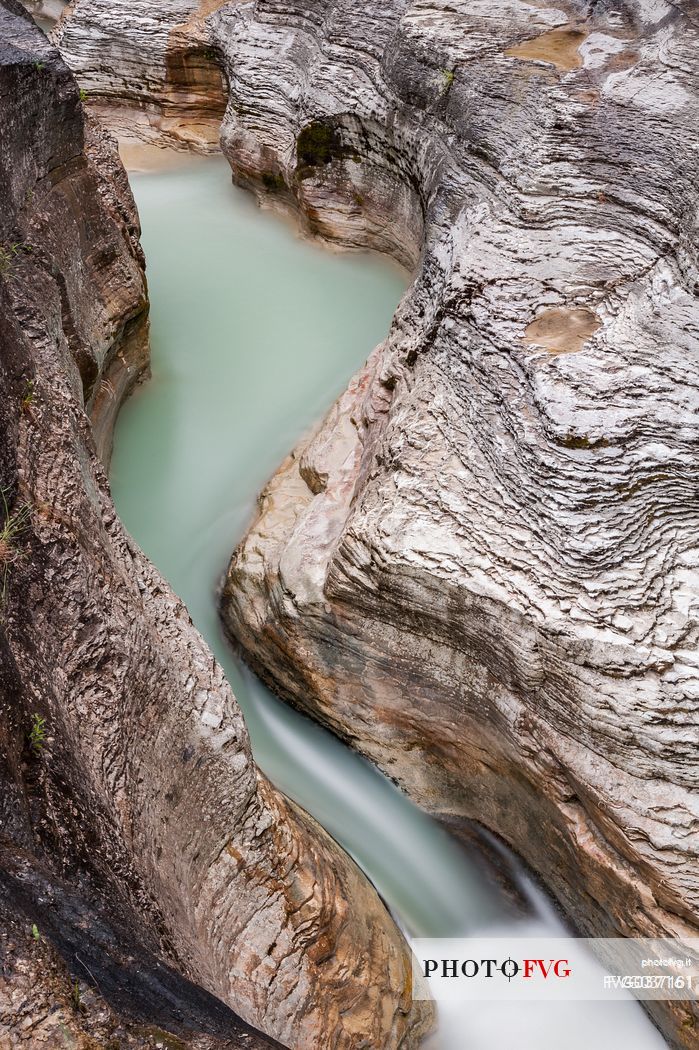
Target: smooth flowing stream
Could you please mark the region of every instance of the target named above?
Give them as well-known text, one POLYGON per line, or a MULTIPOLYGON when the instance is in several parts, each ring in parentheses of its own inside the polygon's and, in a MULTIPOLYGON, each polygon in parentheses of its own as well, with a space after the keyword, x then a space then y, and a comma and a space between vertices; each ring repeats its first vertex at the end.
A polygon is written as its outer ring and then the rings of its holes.
MULTIPOLYGON (((257 762, 275 784, 315 816, 367 872, 409 935, 456 936, 498 919, 499 893, 485 885, 465 851, 373 768, 321 728, 280 702, 240 665, 222 636, 215 605, 216 588, 234 547, 252 517, 256 495, 300 436, 319 419, 386 331, 407 278, 384 260, 366 255, 334 254, 302 240, 279 218, 259 210, 247 195, 232 187, 226 161, 210 158, 131 178, 142 221, 152 307, 152 380, 139 389, 122 411, 116 431, 111 480, 116 506, 128 529, 187 604, 193 619, 220 661, 245 713, 257 762)), ((446 1010, 436 1046, 450 1050, 501 1050, 514 1042, 523 1049, 632 1047, 650 1050, 666 1046, 636 1004, 495 1004, 446 1010)), ((522 871, 519 877, 545 933, 563 932, 560 921, 522 871)))

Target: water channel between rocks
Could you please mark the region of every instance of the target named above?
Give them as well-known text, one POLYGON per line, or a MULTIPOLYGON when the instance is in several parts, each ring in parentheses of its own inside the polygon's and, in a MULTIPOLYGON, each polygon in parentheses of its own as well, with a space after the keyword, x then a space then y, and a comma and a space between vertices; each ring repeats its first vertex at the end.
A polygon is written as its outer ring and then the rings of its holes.
MULTIPOLYGON (((130 174, 142 222, 152 308, 152 377, 123 408, 116 431, 111 480, 115 504, 127 528, 186 603, 193 619, 224 668, 246 718, 256 760, 273 782, 312 814, 349 851, 373 881, 406 931, 411 935, 456 936, 478 926, 497 909, 500 891, 483 885, 468 854, 366 762, 326 732, 279 701, 239 663, 222 636, 216 608, 215 590, 233 549, 251 519, 258 492, 302 434, 318 420, 388 330, 393 311, 406 285, 406 276, 384 260, 368 255, 331 253, 305 241, 276 216, 259 210, 248 195, 232 187, 226 161, 217 158, 188 160, 150 173, 130 174)), ((499 1050, 514 1043, 521 1049, 634 1047, 649 1050, 666 1046, 637 1004, 495 1004, 443 1009, 441 1031, 432 1044, 443 1050, 499 1050)), ((562 931, 559 919, 521 870, 518 876, 546 936, 562 931)))

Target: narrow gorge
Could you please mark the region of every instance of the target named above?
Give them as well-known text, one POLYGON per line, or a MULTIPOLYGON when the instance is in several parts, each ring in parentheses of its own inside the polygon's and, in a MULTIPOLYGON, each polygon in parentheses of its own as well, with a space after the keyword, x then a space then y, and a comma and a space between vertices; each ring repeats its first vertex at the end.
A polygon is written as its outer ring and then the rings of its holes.
POLYGON ((78 0, 24 4, 50 34, 50 44, 16 0, 0 0, 0 324, 3 330, 0 566, 2 591, 0 1048, 62 1046, 162 1046, 340 1048, 559 1046, 698 1047, 696 1001, 656 1001, 629 1003, 526 1014, 508 1006, 509 1030, 483 1008, 450 1013, 414 996, 408 936, 463 934, 480 924, 527 918, 557 936, 664 938, 687 945, 699 937, 699 585, 697 453, 699 437, 699 13, 693 0, 470 0, 78 0), (162 169, 133 177, 153 291, 154 373, 115 424, 123 402, 150 372, 149 299, 139 217, 125 167, 162 169), (260 333, 265 312, 276 317, 267 361, 260 333), (242 669, 219 633, 220 623, 251 672, 242 669), (408 279, 362 253, 387 255, 408 279))
POLYGON ((276 1046, 221 1006, 221 999, 249 1023, 294 1046, 417 1045, 430 1022, 430 1004, 410 1001, 410 952, 371 885, 320 827, 276 791, 254 766, 243 718, 218 665, 195 629, 183 604, 123 530, 110 499, 104 467, 118 405, 148 367, 147 298, 136 211, 113 139, 85 116, 78 87, 59 55, 13 0, 0 5, 2 99, 0 316, 3 330, 2 464, 3 522, 2 711, 2 1038, 12 1046, 106 1045, 154 1046, 169 1033, 195 1047, 276 1046), (100 1000, 92 1011, 79 1009, 85 988, 100 1000))

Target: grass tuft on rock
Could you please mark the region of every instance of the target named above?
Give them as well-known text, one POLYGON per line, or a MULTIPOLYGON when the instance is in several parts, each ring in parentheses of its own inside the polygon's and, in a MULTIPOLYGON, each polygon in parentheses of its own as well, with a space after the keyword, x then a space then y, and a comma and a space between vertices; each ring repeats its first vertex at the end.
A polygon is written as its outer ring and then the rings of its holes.
POLYGON ((3 523, 0 527, 0 608, 4 602, 6 596, 11 569, 24 557, 20 544, 22 536, 29 522, 29 508, 25 503, 10 513, 6 492, 0 487, 0 512, 2 512, 3 523))

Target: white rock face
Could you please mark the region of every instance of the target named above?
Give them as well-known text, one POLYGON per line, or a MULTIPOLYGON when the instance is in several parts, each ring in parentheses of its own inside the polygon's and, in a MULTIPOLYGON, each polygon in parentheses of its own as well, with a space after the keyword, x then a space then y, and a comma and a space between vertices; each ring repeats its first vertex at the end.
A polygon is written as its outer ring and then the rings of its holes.
MULTIPOLYGON (((417 265, 415 282, 399 308, 389 338, 307 447, 287 461, 265 494, 258 519, 233 559, 223 599, 223 617, 254 665, 278 691, 361 749, 427 809, 473 816, 504 836, 543 876, 581 928, 593 932, 696 934, 699 897, 697 570, 699 394, 697 28, 687 7, 628 4, 605 16, 487 0, 481 3, 336 4, 225 7, 213 21, 232 89, 222 140, 235 172, 246 184, 265 184, 296 205, 311 231, 342 243, 372 245, 417 265)), ((682 1044, 695 1038, 682 1009, 657 1015, 682 1044)))
POLYGON ((31 15, 37 20, 40 25, 47 30, 54 26, 61 16, 66 5, 66 0, 22 0, 22 4, 31 15))
MULTIPOLYGON (((655 0, 535 7, 520 0, 384 0, 223 4, 203 24, 230 86, 221 140, 237 179, 280 207, 293 207, 309 233, 337 242, 387 251, 416 272, 386 340, 310 442, 288 459, 263 496, 260 515, 233 559, 223 599, 223 616, 253 665, 278 691, 361 749, 429 810, 473 816, 504 836, 538 870, 583 930, 601 933, 696 935, 699 898, 698 696, 699 202, 698 26, 692 4, 655 0)), ((103 0, 78 0, 74 28, 63 31, 67 57, 86 69, 87 36, 79 49, 81 10, 110 24, 103 0)), ((681 1006, 657 1013, 678 1044, 693 1046, 694 1029, 681 1006)))
POLYGON ((133 138, 203 152, 218 151, 219 130, 226 103, 225 88, 203 18, 217 6, 214 0, 169 0, 165 3, 134 3, 129 0, 73 0, 54 34, 63 54, 89 98, 91 109, 124 140, 133 138))

